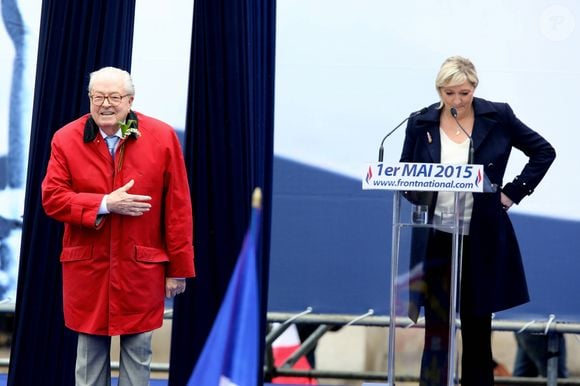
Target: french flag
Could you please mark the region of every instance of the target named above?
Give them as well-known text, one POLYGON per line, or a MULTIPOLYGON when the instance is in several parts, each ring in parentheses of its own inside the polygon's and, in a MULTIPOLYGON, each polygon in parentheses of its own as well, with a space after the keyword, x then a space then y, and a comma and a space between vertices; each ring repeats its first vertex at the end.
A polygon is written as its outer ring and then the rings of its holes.
MULTIPOLYGON (((290 356, 300 347, 301 343, 296 324, 292 324, 289 328, 284 331, 272 344, 272 352, 274 360, 274 365, 277 367, 282 367, 290 356)), ((285 384, 300 385, 304 384, 311 385, 318 385, 318 381, 316 379, 307 377, 283 376, 277 376, 272 379, 272 384, 285 384)), ((293 369, 304 370, 311 370, 312 368, 306 357, 302 356, 297 361, 292 367, 293 369)), ((275 323, 273 328, 279 328, 275 323)))
POLYGON ((252 200, 252 215, 249 229, 246 234, 241 251, 224 299, 209 336, 187 385, 192 386, 258 386, 260 343, 259 324, 260 306, 258 292, 256 247, 260 233, 261 219, 261 192, 258 187, 254 192, 252 200))

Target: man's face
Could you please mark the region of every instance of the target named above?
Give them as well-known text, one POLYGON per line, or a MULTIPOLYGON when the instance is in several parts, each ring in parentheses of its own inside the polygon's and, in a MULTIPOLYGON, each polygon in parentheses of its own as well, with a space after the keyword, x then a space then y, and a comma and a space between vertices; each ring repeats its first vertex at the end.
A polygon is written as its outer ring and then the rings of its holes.
POLYGON ((118 122, 124 122, 131 108, 134 97, 126 92, 123 81, 120 77, 112 76, 110 77, 102 77, 94 81, 90 94, 90 112, 92 117, 98 126, 106 133, 110 135, 114 134, 118 129, 118 122))

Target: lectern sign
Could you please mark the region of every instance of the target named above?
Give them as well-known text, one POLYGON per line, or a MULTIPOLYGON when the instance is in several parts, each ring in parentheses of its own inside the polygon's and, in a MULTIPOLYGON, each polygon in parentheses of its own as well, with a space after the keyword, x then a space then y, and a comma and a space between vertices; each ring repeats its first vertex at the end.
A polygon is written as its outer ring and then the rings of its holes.
POLYGON ((417 191, 441 191, 464 192, 484 192, 484 174, 483 165, 465 164, 416 163, 396 163, 392 164, 379 162, 368 164, 362 182, 362 189, 367 190, 394 190, 417 191))

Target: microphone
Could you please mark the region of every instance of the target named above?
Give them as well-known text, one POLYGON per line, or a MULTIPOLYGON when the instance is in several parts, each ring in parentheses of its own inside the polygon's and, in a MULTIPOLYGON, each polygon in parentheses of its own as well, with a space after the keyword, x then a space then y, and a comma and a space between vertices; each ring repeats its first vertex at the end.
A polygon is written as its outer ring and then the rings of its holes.
POLYGON ((469 149, 468 164, 473 164, 474 160, 474 149, 473 140, 472 138, 459 122, 457 118, 458 113, 455 107, 450 107, 450 112, 459 127, 469 139, 469 149))
POLYGON ((425 114, 428 110, 427 106, 419 110, 412 113, 402 121, 393 129, 388 133, 385 136, 382 140, 380 145, 379 152, 378 161, 381 162, 383 161, 384 149, 384 143, 387 138, 392 134, 401 126, 411 118, 415 116, 425 114))

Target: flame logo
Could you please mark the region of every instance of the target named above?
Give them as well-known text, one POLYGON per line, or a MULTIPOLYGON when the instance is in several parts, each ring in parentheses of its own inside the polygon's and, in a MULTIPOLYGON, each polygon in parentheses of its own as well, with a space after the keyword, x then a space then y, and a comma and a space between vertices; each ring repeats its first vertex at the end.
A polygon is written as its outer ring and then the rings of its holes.
POLYGON ((373 176, 372 170, 371 166, 369 166, 368 171, 366 177, 366 183, 369 184, 373 176))
POLYGON ((481 172, 481 170, 478 170, 478 171, 475 181, 475 185, 478 186, 479 186, 483 179, 481 172))

